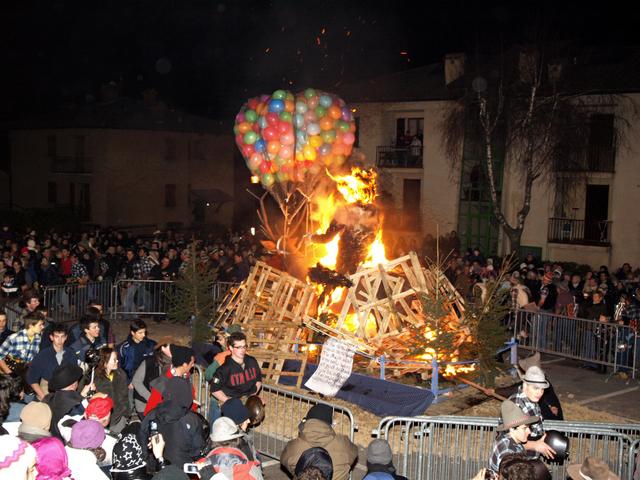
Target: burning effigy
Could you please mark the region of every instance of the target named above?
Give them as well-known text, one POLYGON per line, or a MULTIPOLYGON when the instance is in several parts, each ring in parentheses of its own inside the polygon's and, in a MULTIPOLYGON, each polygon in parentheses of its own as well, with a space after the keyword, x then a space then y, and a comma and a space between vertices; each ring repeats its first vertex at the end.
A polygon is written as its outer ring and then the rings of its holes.
MULTIPOLYGON (((236 142, 253 174, 280 208, 281 222, 272 222, 262 201, 258 212, 266 242, 282 260, 281 271, 260 263, 247 280, 221 305, 218 322, 225 322, 233 315, 238 323, 286 326, 287 335, 302 339, 301 329, 308 328, 353 344, 357 349, 370 355, 385 355, 389 366, 415 370, 424 369, 417 362, 434 359, 444 362, 456 362, 472 337, 461 320, 465 309, 463 300, 437 267, 424 268, 415 253, 393 260, 387 259, 382 238, 382 211, 378 203, 377 171, 348 165, 356 133, 352 113, 343 100, 332 94, 308 89, 298 94, 279 90, 268 96, 255 97, 244 104, 235 120, 236 142), (449 339, 446 350, 438 346, 438 339, 449 339), (428 305, 436 303, 441 307, 438 311, 428 305)), ((285 352, 292 342, 272 330, 264 338, 282 337, 278 349, 285 352)), ((446 373, 455 374, 458 368, 450 365, 446 373)))

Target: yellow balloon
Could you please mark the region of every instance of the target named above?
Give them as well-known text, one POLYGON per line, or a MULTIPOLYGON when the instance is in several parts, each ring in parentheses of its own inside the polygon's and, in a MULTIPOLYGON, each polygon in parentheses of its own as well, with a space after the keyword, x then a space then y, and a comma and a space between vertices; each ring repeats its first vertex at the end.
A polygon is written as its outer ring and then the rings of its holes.
POLYGON ((312 147, 317 148, 321 146, 323 142, 322 138, 318 135, 314 135, 309 138, 309 143, 312 147))
POLYGON ((316 158, 316 150, 310 145, 306 145, 303 150, 304 158, 307 160, 314 161, 316 158))

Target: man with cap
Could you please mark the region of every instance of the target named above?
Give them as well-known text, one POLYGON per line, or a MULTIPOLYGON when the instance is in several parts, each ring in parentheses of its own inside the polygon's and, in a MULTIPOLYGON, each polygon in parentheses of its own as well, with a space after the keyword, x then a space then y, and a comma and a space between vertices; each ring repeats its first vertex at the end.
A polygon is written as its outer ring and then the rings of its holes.
POLYGON ((537 421, 531 423, 530 432, 532 439, 527 441, 524 446, 526 450, 532 452, 537 459, 539 453, 552 460, 556 452, 548 445, 544 441, 545 435, 539 403, 544 393, 549 386, 544 373, 540 367, 534 365, 529 367, 522 379, 522 383, 517 392, 509 397, 509 400, 513 402, 527 415, 532 418, 537 418, 537 421))
MULTIPOLYGON (((555 392, 552 384, 547 377, 547 382, 549 383, 549 387, 545 389, 541 398, 538 402, 541 412, 541 416, 543 420, 564 420, 562 407, 560 401, 555 392)), ((526 373, 529 367, 534 366, 541 367, 541 359, 539 351, 534 354, 528 357, 518 360, 517 367, 519 379, 522 379, 526 373)), ((490 390, 491 393, 496 393, 499 395, 507 398, 517 393, 522 384, 521 380, 515 384, 490 390)))
POLYGON ((10 434, 18 437, 30 443, 46 437, 50 437, 51 411, 48 405, 44 403, 32 401, 23 408, 20 413, 20 421, 8 422, 2 423, 2 427, 10 434))
POLYGON ((310 409, 305 418, 298 427, 299 437, 288 442, 281 455, 281 465, 293 475, 299 459, 306 450, 313 447, 323 447, 329 454, 333 464, 333 480, 347 480, 350 472, 358 456, 357 446, 349 440, 346 436, 337 434, 332 427, 333 419, 332 407, 324 404, 317 404, 310 409))
POLYGON ((392 480, 407 480, 407 477, 398 475, 393 464, 392 451, 388 442, 383 439, 374 439, 369 444, 366 451, 367 469, 367 478, 375 472, 387 473, 392 480))
MULTIPOLYGON (((58 429, 58 423, 66 414, 79 414, 83 413, 85 408, 88 404, 86 397, 90 391, 96 387, 92 384, 86 385, 81 392, 77 392, 78 383, 83 374, 82 370, 79 366, 70 364, 63 364, 56 368, 53 372, 49 386, 50 393, 44 397, 43 401, 48 404, 51 409, 52 417, 50 430, 53 435, 61 439, 61 435, 58 429)), ((96 393, 94 397, 106 396, 101 393, 96 393)))
MULTIPOLYGON (((191 348, 177 345, 171 343, 170 348, 172 367, 166 371, 164 375, 159 377, 151 382, 151 393, 144 411, 145 416, 158 405, 163 401, 163 393, 166 387, 167 380, 175 377, 190 378, 190 372, 195 363, 195 353, 191 348)), ((192 408, 195 412, 199 406, 194 402, 192 408)), ((192 397, 195 399, 195 390, 192 397)))
POLYGON ((498 475, 500 464, 505 455, 510 454, 524 454, 526 450, 524 446, 527 443, 530 432, 530 425, 540 421, 540 417, 528 415, 517 405, 512 400, 505 400, 501 406, 501 419, 502 423, 497 426, 497 434, 489 461, 489 470, 493 471, 495 478, 498 475))
POLYGON ((591 457, 586 457, 582 464, 572 464, 567 467, 567 475, 573 480, 583 480, 587 479, 594 480, 619 480, 620 477, 613 473, 607 464, 591 457))

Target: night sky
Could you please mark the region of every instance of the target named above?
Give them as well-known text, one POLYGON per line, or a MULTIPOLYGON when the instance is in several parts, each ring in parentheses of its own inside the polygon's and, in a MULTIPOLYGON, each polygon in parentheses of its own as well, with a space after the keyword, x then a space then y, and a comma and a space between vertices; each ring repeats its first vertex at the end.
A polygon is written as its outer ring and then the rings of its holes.
POLYGON ((3 2, 0 11, 3 67, 0 121, 12 120, 33 113, 50 111, 61 106, 95 100, 101 82, 116 81, 123 95, 140 98, 142 90, 153 87, 167 104, 190 112, 222 119, 231 117, 247 97, 285 87, 295 91, 311 86, 331 91, 341 84, 438 61, 448 52, 488 49, 530 40, 536 32, 544 32, 547 40, 570 40, 585 45, 616 44, 629 45, 637 41, 638 14, 605 7, 590 8, 587 3, 545 4, 530 2, 472 2, 457 0, 445 2, 371 1, 246 1, 134 0, 99 2, 80 2, 61 0, 33 2, 3 2))

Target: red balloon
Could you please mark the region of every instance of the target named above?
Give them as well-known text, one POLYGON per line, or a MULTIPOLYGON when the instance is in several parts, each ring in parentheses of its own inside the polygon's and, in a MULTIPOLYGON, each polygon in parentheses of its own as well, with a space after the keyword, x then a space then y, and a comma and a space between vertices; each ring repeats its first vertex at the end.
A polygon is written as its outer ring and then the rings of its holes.
POLYGON ((266 116, 267 123, 272 126, 277 126, 280 120, 278 114, 274 112, 269 112, 266 116))
POLYGON ((292 124, 287 122, 281 121, 278 125, 278 130, 280 134, 286 134, 291 132, 292 134, 293 130, 292 124))
POLYGON ((283 133, 285 134, 281 135, 280 140, 281 144, 286 145, 293 145, 295 140, 293 133, 283 133))
POLYGON ((264 129, 262 133, 265 140, 268 142, 272 141, 278 138, 278 133, 275 127, 269 126, 264 129))
POLYGON ((254 145, 244 145, 242 148, 242 153, 245 158, 249 158, 255 151, 255 149, 254 145))
POLYGON ((267 173, 271 170, 271 166, 270 162, 264 161, 260 164, 260 170, 262 174, 267 173))

